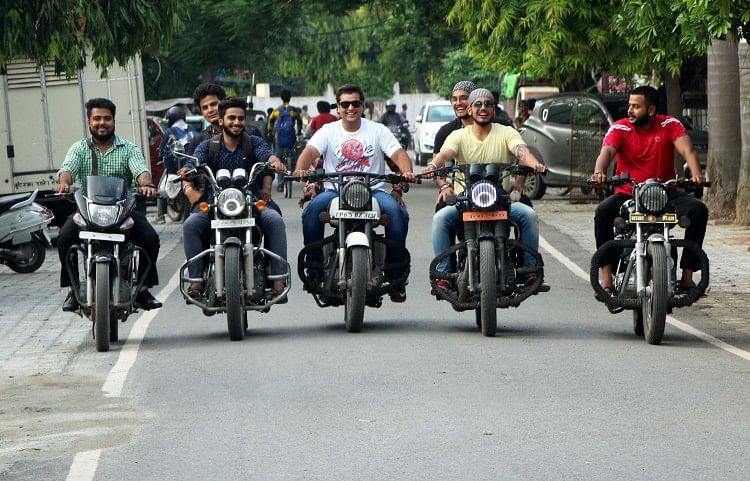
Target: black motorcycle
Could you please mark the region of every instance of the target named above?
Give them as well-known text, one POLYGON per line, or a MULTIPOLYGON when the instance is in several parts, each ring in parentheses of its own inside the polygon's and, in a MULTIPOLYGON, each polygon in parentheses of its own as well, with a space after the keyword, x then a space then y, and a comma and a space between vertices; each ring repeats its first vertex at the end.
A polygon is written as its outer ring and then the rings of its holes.
MULTIPOLYGON (((80 227, 80 243, 72 246, 65 255, 65 262, 72 284, 72 291, 81 307, 81 314, 93 321, 93 330, 97 351, 109 351, 110 343, 118 341, 118 322, 126 320, 131 313, 135 312, 135 299, 142 289, 146 273, 150 269, 152 261, 143 249, 126 240, 126 233, 135 225, 131 215, 136 206, 137 200, 143 200, 142 196, 129 191, 124 179, 101 176, 89 176, 85 180, 82 187, 73 194, 77 208, 72 220, 80 227), (82 268, 78 269, 79 255, 84 259, 82 268), (139 276, 139 265, 143 274, 139 276)), ((145 201, 139 208, 145 209, 145 201)))
POLYGON ((363 325, 365 307, 381 307, 383 295, 401 289, 409 278, 410 255, 405 247, 397 263, 385 264, 386 247, 391 241, 375 230, 387 224, 389 218, 381 213, 371 187, 382 182, 391 183, 407 182, 404 177, 393 174, 379 174, 355 172, 325 173, 321 171, 294 180, 330 183, 339 195, 332 200, 327 212, 321 212, 320 221, 333 227, 333 234, 306 246, 300 251, 298 259, 298 273, 305 289, 312 295, 319 306, 324 307, 345 305, 345 328, 350 332, 359 332, 363 325), (323 262, 310 259, 311 251, 323 250, 323 262), (397 271, 402 273, 396 278, 385 278, 385 272, 397 271), (322 273, 321 277, 311 275, 312 271, 322 273))
POLYGON ((435 171, 435 175, 446 176, 459 171, 463 173, 463 179, 455 177, 454 182, 462 182, 465 188, 459 196, 449 201, 449 205, 456 205, 462 218, 463 230, 462 240, 435 257, 430 265, 429 272, 432 291, 437 298, 447 300, 457 311, 474 310, 477 325, 485 336, 495 336, 497 324, 497 308, 516 307, 529 297, 543 290, 543 261, 541 255, 520 241, 517 228, 509 219, 511 203, 520 200, 519 192, 506 192, 502 185, 503 179, 511 175, 526 175, 535 172, 531 167, 513 165, 503 169, 497 164, 471 164, 457 167, 448 167, 435 171), (449 259, 455 255, 456 272, 437 272, 437 265, 444 259, 449 259), (524 253, 531 254, 535 261, 535 267, 525 267, 522 260, 524 253), (451 288, 447 289, 436 284, 437 279, 447 280, 451 288), (537 278, 529 284, 525 284, 533 273, 537 278))
POLYGON ((596 294, 596 298, 607 305, 609 311, 614 314, 627 310, 633 310, 634 333, 644 337, 649 344, 659 344, 663 337, 667 314, 675 307, 686 307, 696 302, 705 291, 709 282, 709 261, 705 252, 696 243, 686 240, 673 238, 669 231, 677 224, 686 229, 691 221, 685 216, 679 218, 669 200, 668 190, 673 187, 689 190, 711 186, 709 181, 697 186, 688 179, 675 179, 663 182, 653 179, 637 183, 625 173, 605 179, 605 184, 616 187, 628 184, 633 184, 633 197, 624 202, 614 224, 615 239, 604 243, 594 254, 591 261, 590 282, 596 294), (688 249, 700 259, 700 280, 696 287, 683 292, 677 289, 676 258, 676 248, 688 249), (599 270, 612 258, 617 258, 613 271, 614 276, 613 291, 610 295, 599 283, 599 270))
POLYGON ((231 340, 242 340, 248 327, 247 311, 269 312, 271 306, 285 298, 291 286, 291 270, 287 261, 269 250, 262 248, 262 234, 255 224, 255 218, 260 210, 270 208, 264 201, 255 197, 251 187, 260 175, 274 172, 267 164, 255 163, 248 177, 244 169, 236 169, 231 173, 226 169, 217 170, 216 177, 208 165, 200 165, 183 176, 191 181, 198 179, 210 183, 213 191, 213 200, 199 204, 200 211, 211 213, 211 226, 210 247, 187 261, 180 267, 181 277, 180 290, 187 303, 199 306, 208 317, 221 312, 226 312, 228 332, 231 340), (286 265, 285 274, 273 275, 267 274, 267 267, 272 258, 286 265), (189 264, 201 262, 203 275, 199 278, 190 278, 188 271, 189 264), (197 281, 204 286, 198 298, 189 296, 188 287, 197 281), (278 280, 284 281, 286 288, 282 291, 274 294, 269 285, 278 280))

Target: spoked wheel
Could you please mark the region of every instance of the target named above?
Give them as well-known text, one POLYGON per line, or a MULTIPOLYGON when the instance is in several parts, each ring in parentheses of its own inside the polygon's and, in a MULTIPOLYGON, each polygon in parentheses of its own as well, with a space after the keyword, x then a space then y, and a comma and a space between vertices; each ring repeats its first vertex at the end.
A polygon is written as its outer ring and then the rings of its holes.
POLYGON ((665 328, 667 309, 668 282, 667 277, 667 254, 664 244, 649 243, 647 249, 646 275, 647 275, 646 290, 641 307, 644 334, 646 341, 650 344, 659 344, 662 340, 665 328))
POLYGON ((226 311, 228 328, 230 339, 234 341, 242 340, 245 334, 242 295, 242 277, 240 269, 242 259, 239 246, 234 245, 228 245, 225 249, 225 261, 224 265, 225 271, 226 311))
POLYGON ((362 330, 365 305, 367 277, 368 255, 367 249, 361 246, 351 247, 347 261, 346 268, 347 284, 345 306, 345 318, 346 328, 348 332, 359 332, 362 330))
POLYGON ((10 269, 18 273, 30 273, 36 271, 44 262, 46 255, 46 246, 40 241, 35 239, 29 242, 15 246, 12 250, 16 257, 13 259, 8 259, 7 264, 10 269))
POLYGON ((110 291, 109 264, 105 263, 97 263, 95 271, 95 300, 93 308, 94 314, 94 333, 97 351, 102 352, 110 351, 110 291))
POLYGON ((479 309, 481 318, 481 329, 484 336, 491 337, 495 337, 497 325, 496 294, 497 290, 496 285, 495 248, 494 239, 482 239, 479 245, 480 263, 480 305, 479 309))

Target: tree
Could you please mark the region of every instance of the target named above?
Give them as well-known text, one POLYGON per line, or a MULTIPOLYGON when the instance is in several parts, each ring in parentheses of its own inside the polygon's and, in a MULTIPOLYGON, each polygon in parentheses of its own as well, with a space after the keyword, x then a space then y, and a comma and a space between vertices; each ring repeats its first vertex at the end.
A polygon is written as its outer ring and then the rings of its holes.
POLYGON ((736 206, 736 222, 743 225, 750 225, 750 48, 746 41, 741 41, 738 46, 738 58, 740 77, 740 102, 742 147, 737 191, 736 206))
POLYGON ((104 2, 96 0, 4 0, 0 22, 0 69, 15 58, 27 58, 36 62, 38 66, 53 62, 58 73, 64 72, 69 77, 73 76, 86 60, 85 52, 89 53, 94 64, 103 71, 116 62, 123 65, 135 56, 144 52, 155 51, 179 28, 188 0, 111 0, 104 2))

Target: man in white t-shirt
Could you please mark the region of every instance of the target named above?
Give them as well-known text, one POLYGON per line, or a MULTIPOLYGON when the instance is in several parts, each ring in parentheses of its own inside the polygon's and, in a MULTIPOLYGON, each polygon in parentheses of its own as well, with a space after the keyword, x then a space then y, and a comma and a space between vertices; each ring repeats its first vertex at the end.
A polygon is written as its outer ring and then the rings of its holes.
MULTIPOLYGON (((522 164, 534 168, 537 173, 543 172, 545 168, 529 150, 518 132, 512 127, 491 123, 495 110, 495 99, 489 90, 480 88, 471 91, 468 99, 469 105, 469 113, 473 120, 472 125, 453 131, 446 139, 441 149, 428 164, 423 173, 428 173, 443 166, 449 161, 455 159, 458 165, 499 163, 504 166, 510 165, 516 159, 522 164)), ((433 217, 432 236, 434 254, 438 255, 450 247, 449 231, 459 226, 460 216, 456 206, 446 206, 435 213, 433 217)), ((530 207, 520 202, 513 202, 510 211, 510 219, 520 226, 520 241, 537 251, 539 242, 538 219, 535 211, 530 207)), ((444 258, 435 269, 441 272, 447 272, 449 268, 449 258, 444 258)), ((454 194, 452 186, 445 184, 440 187, 441 195, 454 194)), ((528 266, 536 264, 532 255, 524 254, 524 264, 528 266)), ((447 289, 451 288, 447 280, 440 279, 436 282, 439 286, 447 289)), ((534 284, 536 274, 532 274, 527 280, 527 284, 534 284)), ((460 188, 460 182, 455 188, 460 188)))
MULTIPOLYGON (((361 87, 351 84, 343 84, 336 92, 337 109, 341 120, 326 124, 312 136, 298 160, 294 176, 304 176, 317 157, 322 157, 324 170, 329 173, 353 171, 384 174, 386 165, 384 156, 388 156, 394 161, 402 175, 412 182, 415 178, 410 159, 393 134, 384 125, 362 118, 365 100, 361 87)), ((408 213, 390 194, 383 191, 384 183, 373 185, 373 195, 377 200, 382 213, 388 215, 390 220, 385 230, 385 237, 395 242, 395 246, 386 248, 386 263, 398 262, 397 256, 404 250, 408 226, 408 213)), ((338 195, 331 185, 325 185, 325 190, 313 198, 302 214, 304 244, 308 245, 323 238, 325 225, 318 220, 320 213, 326 211, 331 201, 338 195)), ((390 295, 392 302, 403 302, 406 296, 404 290, 390 295)), ((385 272, 386 276, 393 278, 399 276, 401 272, 385 272)), ((307 257, 322 259, 322 250, 307 257)))

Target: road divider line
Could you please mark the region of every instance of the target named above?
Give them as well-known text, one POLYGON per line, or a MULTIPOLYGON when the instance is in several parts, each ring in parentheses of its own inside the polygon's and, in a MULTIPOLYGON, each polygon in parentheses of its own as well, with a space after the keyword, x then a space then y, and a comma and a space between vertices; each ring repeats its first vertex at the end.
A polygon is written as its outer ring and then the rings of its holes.
POLYGON ((79 452, 75 456, 68 474, 65 481, 90 481, 94 479, 96 469, 98 465, 98 461, 101 454, 101 449, 79 452))
MULTIPOLYGON (((667 316, 667 322, 671 325, 680 330, 696 337, 716 347, 750 362, 750 352, 744 350, 727 343, 690 325, 671 316, 667 316)), ((574 274, 582 279, 588 284, 590 283, 590 278, 589 274, 554 247, 545 239, 540 234, 539 241, 541 247, 555 258, 569 270, 574 274)))

